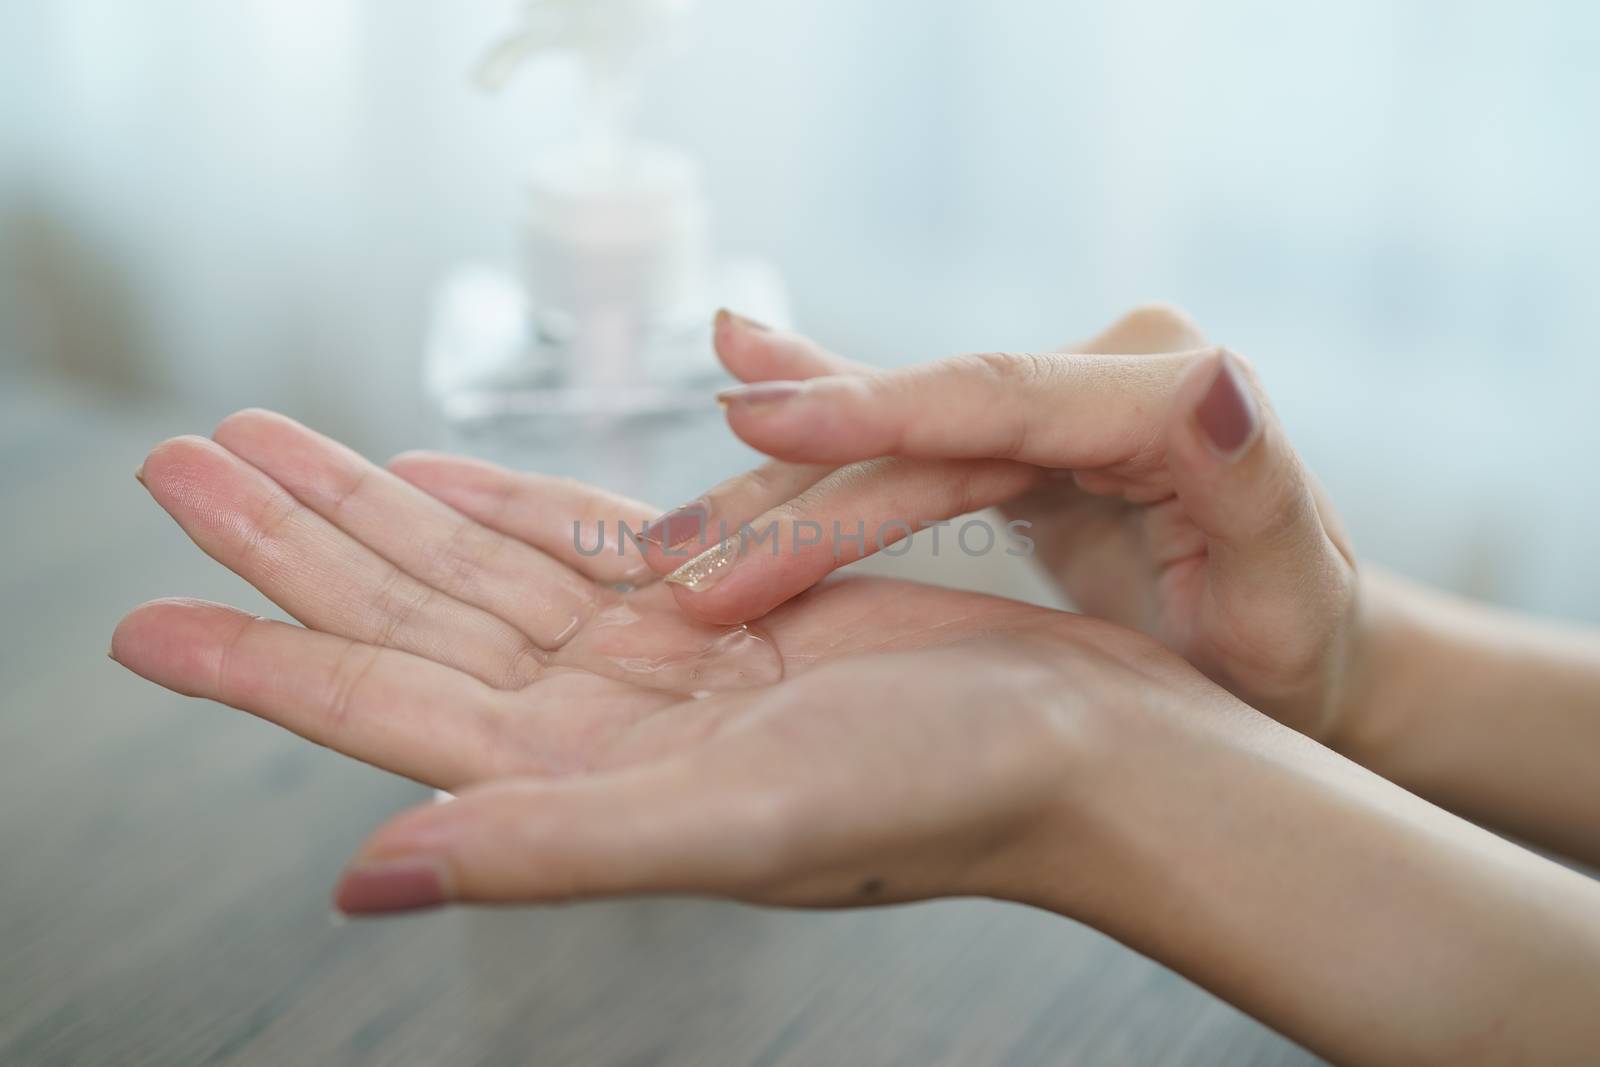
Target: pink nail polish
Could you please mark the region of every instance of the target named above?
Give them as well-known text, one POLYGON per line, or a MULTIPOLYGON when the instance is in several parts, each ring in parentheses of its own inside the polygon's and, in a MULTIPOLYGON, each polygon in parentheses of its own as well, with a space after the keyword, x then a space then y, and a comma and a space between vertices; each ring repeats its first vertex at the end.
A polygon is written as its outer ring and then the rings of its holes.
POLYGON ((1221 459, 1231 462, 1241 456, 1255 436, 1258 420, 1255 402, 1231 354, 1224 352, 1212 382, 1195 409, 1195 418, 1212 451, 1221 459))
POLYGON ((689 540, 703 536, 710 514, 709 504, 701 499, 671 510, 648 524, 640 533, 641 539, 662 548, 679 545, 689 540))
POLYGON ((335 892, 335 906, 344 914, 369 914, 418 910, 439 906, 446 901, 442 871, 437 863, 422 858, 360 863, 346 870, 335 892))
POLYGON ((715 398, 726 408, 737 408, 776 403, 791 399, 803 392, 806 383, 797 381, 769 381, 734 387, 720 391, 715 398))

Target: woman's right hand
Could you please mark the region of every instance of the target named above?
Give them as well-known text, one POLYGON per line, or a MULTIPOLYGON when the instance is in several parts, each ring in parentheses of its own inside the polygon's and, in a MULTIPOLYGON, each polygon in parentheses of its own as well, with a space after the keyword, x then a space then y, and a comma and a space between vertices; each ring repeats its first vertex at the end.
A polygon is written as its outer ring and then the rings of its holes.
POLYGON ((140 470, 139 479, 198 545, 305 625, 296 627, 206 602, 163 600, 141 606, 120 623, 113 641, 113 658, 160 685, 248 709, 324 745, 440 788, 456 789, 491 778, 519 774, 573 774, 699 739, 721 704, 714 696, 766 688, 837 659, 884 649, 904 650, 1026 629, 1062 614, 993 597, 879 578, 834 582, 747 627, 712 626, 685 618, 618 527, 642 528, 654 509, 569 480, 515 472, 462 457, 412 453, 383 468, 280 414, 247 410, 222 421, 211 439, 182 436, 155 447, 140 470))
POLYGON ((1356 562, 1337 519, 1286 438, 1252 370, 1231 353, 1210 346, 1186 316, 1161 306, 1132 312, 1099 336, 1064 353, 968 355, 885 373, 837 358, 798 335, 772 332, 728 314, 719 316, 716 339, 722 361, 748 385, 723 393, 730 426, 742 439, 778 461, 719 486, 657 527, 664 547, 646 556, 674 585, 680 607, 697 619, 726 623, 757 617, 842 565, 904 533, 894 522, 929 523, 995 505, 1027 523, 1044 567, 1082 610, 1149 632, 1247 701, 1320 740, 1331 740, 1364 683, 1356 562), (777 545, 724 561, 708 581, 696 581, 683 551, 665 552, 686 530, 736 530, 745 521, 758 531, 776 523, 777 545), (854 532, 864 519, 867 542, 829 536, 807 547, 785 538, 803 522, 854 532))

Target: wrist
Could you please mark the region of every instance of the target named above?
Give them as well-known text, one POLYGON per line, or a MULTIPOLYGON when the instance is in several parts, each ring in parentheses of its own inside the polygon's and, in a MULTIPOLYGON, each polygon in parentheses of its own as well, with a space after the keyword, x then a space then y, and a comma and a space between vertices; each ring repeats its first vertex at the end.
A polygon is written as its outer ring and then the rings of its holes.
POLYGON ((1339 691, 1331 729, 1322 740, 1328 747, 1367 767, 1380 760, 1414 688, 1413 678, 1425 673, 1432 655, 1430 638, 1421 616, 1410 608, 1416 590, 1386 571, 1364 565, 1359 572, 1355 617, 1343 683, 1339 691))
POLYGON ((1084 671, 1059 680, 1044 736, 1036 746, 1039 788, 1032 790, 1019 829, 998 856, 980 893, 1050 910, 1121 937, 1124 920, 1142 910, 1142 894, 1159 892, 1160 864, 1151 865, 1155 853, 1166 847, 1167 811, 1203 803, 1221 784, 1214 774, 1255 745, 1262 727, 1278 728, 1186 664, 1163 651, 1121 671, 1127 675, 1109 686, 1089 686, 1098 699, 1083 701, 1084 671))
POLYGON ((1537 1047, 1563 1048, 1577 1023, 1591 1025, 1567 994, 1594 973, 1594 884, 1457 819, 1206 685, 1161 692, 1116 716, 1099 717, 1066 756, 1079 779, 1065 788, 1053 819, 1040 821, 1035 846, 1044 858, 1007 896, 1081 921, 1166 965, 1317 1052, 1339 1062, 1410 1062, 1431 1050, 1491 1047, 1508 1060, 1537 1047), (1525 1000, 1538 1015, 1484 1030, 1481 1021, 1530 987, 1544 991, 1525 1000))

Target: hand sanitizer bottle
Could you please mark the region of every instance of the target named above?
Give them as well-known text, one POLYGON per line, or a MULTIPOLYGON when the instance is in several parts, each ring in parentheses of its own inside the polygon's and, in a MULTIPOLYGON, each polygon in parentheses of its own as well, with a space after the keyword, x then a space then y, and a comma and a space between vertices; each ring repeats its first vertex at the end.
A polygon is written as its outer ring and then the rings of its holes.
POLYGON ((641 53, 689 10, 686 0, 527 0, 522 26, 490 52, 478 74, 492 88, 529 57, 548 51, 573 50, 584 63, 587 97, 575 137, 541 151, 527 170, 523 186, 520 271, 465 267, 452 273, 436 293, 424 376, 429 398, 444 422, 446 447, 521 468, 576 477, 651 502, 684 499, 748 464, 753 455, 728 436, 710 395, 726 379, 711 350, 710 321, 716 306, 732 306, 779 327, 787 325, 787 300, 777 272, 763 262, 716 262, 711 254, 710 215, 699 162, 687 151, 644 141, 629 130, 636 67, 641 53))

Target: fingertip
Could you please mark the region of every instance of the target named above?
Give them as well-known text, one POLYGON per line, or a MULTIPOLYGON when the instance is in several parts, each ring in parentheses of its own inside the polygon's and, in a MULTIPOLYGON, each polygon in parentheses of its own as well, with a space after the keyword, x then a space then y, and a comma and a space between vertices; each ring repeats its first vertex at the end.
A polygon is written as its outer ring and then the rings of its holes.
POLYGON ((712 511, 710 501, 702 497, 672 509, 648 523, 639 534, 640 541, 649 546, 665 551, 695 540, 703 540, 707 533, 708 524, 712 511))
POLYGON ((826 577, 837 565, 830 563, 831 555, 821 543, 797 554, 791 552, 728 552, 728 541, 700 553, 664 578, 681 612, 699 622, 720 627, 737 626, 759 618, 826 577))
POLYGON ((1150 300, 1131 309, 1106 332, 1106 336, 1116 336, 1127 354, 1148 354, 1203 347, 1208 343, 1196 320, 1184 309, 1170 301, 1150 300))
POLYGON ((1175 392, 1169 419, 1169 451, 1175 463, 1199 470, 1226 469, 1238 464, 1265 436, 1266 410, 1255 379, 1247 364, 1231 350, 1218 346, 1199 355, 1183 375, 1175 392))
POLYGON ((347 916, 365 916, 412 912, 443 906, 450 899, 448 873, 444 865, 426 857, 409 857, 390 861, 359 861, 346 868, 334 890, 333 903, 337 913, 347 916))
POLYGON ((766 613, 760 609, 752 610, 743 598, 735 598, 724 595, 716 595, 715 589, 697 590, 683 584, 669 580, 667 584, 680 610, 686 615, 700 622, 716 626, 740 626, 766 613))
POLYGON ((1218 460, 1231 465, 1246 454, 1260 437, 1262 422, 1259 406, 1250 385, 1234 357, 1225 350, 1210 381, 1194 410, 1194 416, 1203 441, 1218 460))
POLYGON ((713 321, 713 347, 720 361, 729 372, 742 381, 759 380, 770 373, 770 340, 774 336, 769 328, 755 323, 724 308, 718 310, 713 321))
POLYGON ((437 466, 447 458, 443 454, 429 450, 415 449, 401 452, 390 458, 385 465, 396 474, 403 470, 424 470, 437 466))
POLYGON ((405 483, 447 505, 482 522, 486 514, 491 515, 504 507, 505 496, 503 487, 497 488, 497 482, 502 475, 475 460, 422 451, 413 451, 395 457, 385 466, 388 471, 405 483))
POLYGON ((391 457, 384 465, 385 469, 402 480, 432 493, 435 486, 451 486, 449 459, 441 454, 423 450, 409 450, 391 457))
POLYGON ((292 420, 281 414, 259 407, 248 407, 234 412, 222 419, 213 429, 211 439, 221 444, 227 438, 254 434, 278 425, 292 424, 292 420))
POLYGON ((734 377, 745 382, 759 382, 780 379, 807 379, 831 375, 851 375, 865 372, 867 368, 834 355, 804 335, 790 331, 780 331, 736 314, 724 311, 719 313, 714 325, 713 344, 719 359, 734 377))
POLYGON ((468 487, 483 489, 497 479, 514 476, 513 472, 479 459, 427 450, 410 450, 393 456, 385 465, 391 473, 436 495, 434 488, 447 492, 468 487))
POLYGON ((220 447, 208 438, 197 435, 181 435, 160 442, 148 452, 136 471, 136 478, 159 501, 170 489, 197 481, 214 462, 220 447))
POLYGON ((508 850, 507 821, 522 829, 548 793, 540 784, 513 777, 466 788, 448 802, 416 805, 393 815, 368 835, 342 873, 334 891, 334 907, 343 914, 353 915, 420 910, 449 902, 484 899, 481 873, 487 842, 492 860, 504 859, 508 850))
POLYGON ((729 430, 748 445, 773 458, 794 463, 835 465, 893 453, 892 437, 884 432, 884 422, 871 407, 868 379, 864 377, 830 375, 801 380, 763 381, 719 392, 729 430))
POLYGON ((235 626, 243 626, 258 617, 228 606, 190 598, 164 598, 141 604, 119 620, 111 638, 110 655, 113 660, 142 676, 176 689, 185 679, 213 677, 222 644, 235 626))
POLYGON ((352 864, 389 861, 417 854, 437 855, 446 851, 456 836, 447 830, 467 808, 458 797, 444 804, 430 803, 411 807, 395 814, 370 833, 353 858, 352 864))

